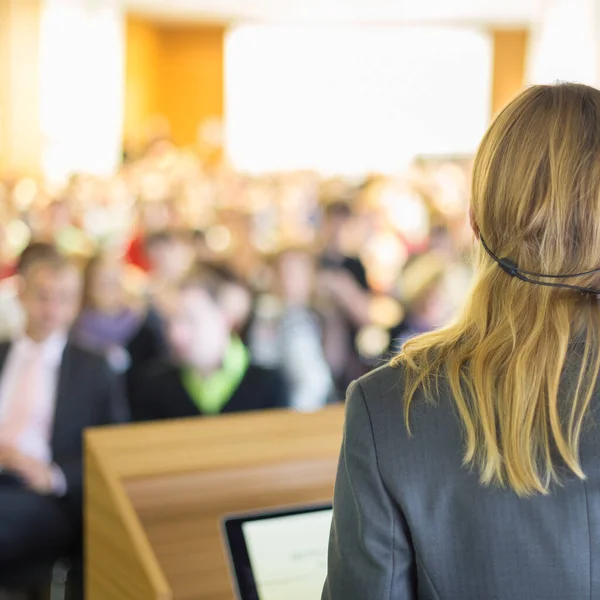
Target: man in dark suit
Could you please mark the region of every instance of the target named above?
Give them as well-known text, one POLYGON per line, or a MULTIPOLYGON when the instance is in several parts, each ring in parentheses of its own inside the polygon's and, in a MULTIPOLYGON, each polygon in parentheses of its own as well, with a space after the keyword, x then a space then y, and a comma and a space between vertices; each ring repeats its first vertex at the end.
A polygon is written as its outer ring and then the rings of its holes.
POLYGON ((115 380, 103 359, 78 348, 68 341, 68 331, 79 309, 81 292, 81 278, 78 270, 50 245, 36 244, 35 252, 28 251, 20 268, 22 283, 20 298, 26 317, 25 335, 9 343, 0 344, 0 587, 3 574, 29 560, 57 559, 81 541, 82 492, 83 484, 82 432, 86 427, 116 422, 125 417, 115 380))
POLYGON ((232 319, 223 305, 223 295, 226 284, 223 278, 213 270, 201 269, 188 277, 173 294, 171 301, 165 305, 167 317, 167 336, 175 359, 171 362, 161 361, 149 366, 142 376, 137 378, 131 398, 133 418, 140 420, 152 420, 207 415, 264 409, 287 405, 287 389, 282 375, 277 369, 265 369, 252 364, 248 351, 241 340, 235 334, 232 319))

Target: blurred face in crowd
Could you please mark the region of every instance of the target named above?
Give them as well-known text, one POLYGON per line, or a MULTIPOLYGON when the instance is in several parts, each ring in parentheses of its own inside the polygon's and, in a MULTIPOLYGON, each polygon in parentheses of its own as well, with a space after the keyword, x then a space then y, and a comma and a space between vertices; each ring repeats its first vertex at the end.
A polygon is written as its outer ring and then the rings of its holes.
POLYGON ((125 304, 125 293, 123 285, 124 273, 124 269, 122 264, 117 258, 103 258, 91 267, 88 273, 87 287, 86 294, 89 307, 106 314, 115 314, 122 310, 125 304))
POLYGON ((193 248, 184 240, 177 237, 172 238, 154 243, 148 250, 148 258, 150 262, 152 274, 160 279, 165 281, 176 282, 189 270, 193 259, 193 248))
POLYGON ((167 204, 163 202, 146 202, 140 205, 140 226, 144 232, 149 233, 163 229, 170 224, 169 221, 170 214, 167 204))
POLYGON ((328 250, 333 251, 340 251, 342 246, 343 238, 345 232, 352 220, 351 216, 340 211, 341 212, 332 212, 326 215, 323 224, 323 230, 322 235, 328 250))
POLYGON ((66 201, 62 200, 58 200, 50 204, 47 210, 48 225, 52 232, 58 233, 63 229, 69 226, 71 222, 71 216, 70 209, 66 201))
POLYGON ((31 266, 25 273, 22 291, 20 297, 22 305, 27 317, 27 331, 29 336, 36 341, 42 341, 57 332, 67 331, 73 323, 79 311, 82 286, 81 277, 77 269, 73 266, 69 265, 58 268, 50 264, 38 263, 31 266))
POLYGON ((293 305, 305 305, 309 303, 313 287, 314 275, 314 264, 311 256, 307 253, 299 251, 286 252, 279 258, 278 265, 278 274, 281 292, 285 301, 293 305))
POLYGON ((190 287, 179 291, 174 296, 167 316, 168 322, 168 337, 172 351, 177 359, 184 365, 204 373, 210 373, 220 367, 230 340, 231 331, 227 322, 227 317, 225 313, 206 291, 199 287, 190 287))
POLYGON ((227 322, 232 330, 237 332, 241 331, 248 320, 252 309, 252 298, 250 292, 244 287, 235 283, 226 283, 223 287, 219 300, 219 304, 224 312, 227 322))

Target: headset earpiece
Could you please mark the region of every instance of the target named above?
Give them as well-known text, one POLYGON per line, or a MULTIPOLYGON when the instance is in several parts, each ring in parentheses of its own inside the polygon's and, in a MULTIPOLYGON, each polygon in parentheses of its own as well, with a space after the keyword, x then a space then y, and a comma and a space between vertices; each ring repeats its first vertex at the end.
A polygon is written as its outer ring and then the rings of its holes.
POLYGON ((550 287, 573 290, 583 294, 594 295, 600 299, 600 290, 593 288, 585 288, 580 286, 564 283, 556 283, 531 279, 529 276, 544 279, 565 279, 584 276, 600 271, 600 267, 582 273, 564 274, 545 274, 528 271, 520 268, 511 260, 506 258, 498 258, 490 249, 487 245, 481 233, 479 239, 483 247, 489 256, 510 276, 531 284, 546 287, 550 287))

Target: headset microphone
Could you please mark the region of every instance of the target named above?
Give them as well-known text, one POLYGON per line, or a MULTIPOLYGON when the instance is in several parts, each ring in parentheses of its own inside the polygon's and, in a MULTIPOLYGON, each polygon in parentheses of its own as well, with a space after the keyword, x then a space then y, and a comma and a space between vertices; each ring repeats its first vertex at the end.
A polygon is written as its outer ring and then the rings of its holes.
POLYGON ((520 280, 535 285, 567 289, 579 292, 585 294, 600 296, 600 289, 584 287, 570 284, 532 280, 530 277, 535 277, 545 279, 565 279, 579 277, 595 273, 600 271, 600 267, 585 272, 572 274, 547 274, 537 273, 521 269, 510 259, 497 257, 490 249, 482 236, 480 235, 480 240, 483 247, 487 253, 507 274, 520 280))

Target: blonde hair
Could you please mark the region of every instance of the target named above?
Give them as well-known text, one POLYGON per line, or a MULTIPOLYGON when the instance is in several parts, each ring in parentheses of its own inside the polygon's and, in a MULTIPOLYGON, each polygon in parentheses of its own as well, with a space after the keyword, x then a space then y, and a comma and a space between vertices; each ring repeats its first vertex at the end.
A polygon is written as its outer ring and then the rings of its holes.
MULTIPOLYGON (((479 470, 481 483, 511 487, 519 496, 549 492, 553 483, 561 483, 561 471, 567 470, 584 479, 579 457, 580 436, 600 368, 600 308, 596 296, 527 283, 509 275, 479 245, 475 282, 462 315, 450 326, 408 341, 393 363, 405 367, 405 420, 410 431, 410 406, 421 388, 426 399, 432 402, 441 379, 446 379, 463 426, 465 443, 464 463, 479 470), (576 353, 580 374, 566 389, 563 372, 568 355, 576 353)), ((600 266, 600 91, 582 84, 562 84, 529 87, 502 111, 483 138, 474 163, 471 210, 475 226, 496 256, 510 259, 521 268, 538 273, 559 274, 580 273, 600 266)), ((600 287, 599 272, 564 281, 582 286, 600 287)))

